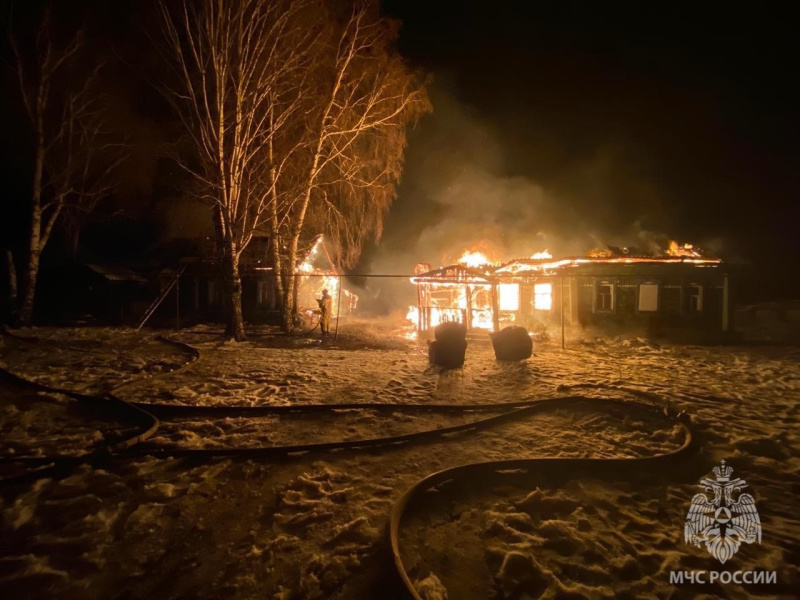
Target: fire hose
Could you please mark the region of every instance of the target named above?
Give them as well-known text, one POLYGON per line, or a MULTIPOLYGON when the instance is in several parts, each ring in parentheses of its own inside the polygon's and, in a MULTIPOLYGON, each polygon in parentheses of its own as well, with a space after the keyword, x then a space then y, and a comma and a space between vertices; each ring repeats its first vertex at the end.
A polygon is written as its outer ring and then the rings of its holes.
MULTIPOLYGON (((491 481, 497 481, 506 484, 513 478, 529 481, 543 475, 563 475, 568 472, 571 479, 583 474, 596 478, 605 475, 622 475, 623 479, 629 479, 636 468, 660 471, 663 467, 683 460, 698 450, 698 444, 692 432, 690 419, 686 413, 671 415, 664 413, 668 420, 681 426, 684 438, 682 445, 674 450, 653 456, 634 458, 602 458, 546 457, 523 459, 497 460, 461 465, 434 473, 418 481, 403 493, 391 508, 388 526, 388 535, 395 569, 410 597, 416 600, 422 600, 403 562, 400 544, 400 526, 409 509, 420 503, 427 492, 441 486, 453 485, 460 480, 474 487, 478 481, 482 487, 491 481)), ((656 407, 647 404, 609 399, 590 399, 594 403, 619 406, 652 412, 656 407)), ((567 403, 559 403, 562 398, 554 398, 541 401, 535 406, 544 408, 553 404, 562 408, 572 403, 576 397, 564 398, 567 403)))
POLYGON ((44 457, 21 457, 13 456, 0 458, 0 464, 17 463, 33 465, 38 467, 25 472, 0 479, 0 486, 11 484, 52 475, 61 472, 67 472, 77 466, 107 458, 126 450, 154 435, 160 425, 158 419, 148 412, 111 394, 95 395, 84 394, 49 386, 24 379, 0 367, 0 380, 39 391, 63 395, 79 403, 88 405, 118 419, 129 419, 139 427, 139 431, 133 436, 119 440, 111 444, 101 445, 84 454, 75 456, 67 455, 44 457))
MULTIPOLYGON (((381 447, 394 447, 411 443, 436 441, 458 433, 475 432, 550 411, 587 403, 604 408, 622 407, 627 411, 657 415, 673 426, 678 425, 683 432, 683 442, 678 449, 648 457, 630 458, 570 458, 550 457, 488 461, 461 465, 428 475, 406 490, 391 508, 387 530, 395 570, 411 598, 421 600, 403 562, 400 544, 400 531, 403 520, 410 509, 419 504, 424 494, 438 486, 453 485, 457 480, 472 485, 495 480, 563 472, 568 469, 571 475, 586 471, 594 476, 605 474, 623 474, 629 476, 632 468, 652 469, 675 463, 699 448, 686 413, 676 414, 650 403, 617 399, 601 399, 578 395, 533 399, 504 403, 462 404, 387 404, 367 403, 317 404, 286 406, 195 406, 130 402, 120 399, 112 393, 94 396, 51 387, 23 379, 0 367, 0 377, 41 391, 62 394, 79 402, 105 406, 119 417, 132 419, 141 429, 136 435, 78 456, 24 457, 3 457, 0 463, 16 462, 38 467, 22 474, 0 479, 0 487, 69 471, 76 466, 103 460, 129 458, 146 455, 157 457, 202 457, 277 458, 313 452, 355 451, 381 447), (155 435, 162 418, 186 415, 254 416, 306 412, 329 413, 343 410, 369 410, 385 412, 470 413, 502 412, 495 415, 457 425, 385 437, 278 446, 197 449, 145 448, 140 444, 155 435)), ((165 342, 178 345, 194 356, 190 366, 200 357, 200 352, 187 344, 163 338, 165 342)), ((117 387, 115 391, 142 381, 136 380, 117 387)))

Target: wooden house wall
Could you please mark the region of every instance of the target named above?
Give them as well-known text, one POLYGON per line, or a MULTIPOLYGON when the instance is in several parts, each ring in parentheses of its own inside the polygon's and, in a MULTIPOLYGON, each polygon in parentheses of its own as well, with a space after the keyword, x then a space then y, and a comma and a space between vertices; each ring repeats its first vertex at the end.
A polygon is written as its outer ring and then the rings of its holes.
POLYGON ((560 325, 563 308, 565 325, 597 329, 612 334, 632 333, 653 337, 701 340, 723 332, 723 293, 726 274, 719 268, 700 268, 684 264, 635 264, 635 265, 603 264, 570 269, 564 274, 530 276, 504 279, 505 283, 514 282, 519 284, 519 310, 500 312, 500 327, 515 324, 532 329, 540 325, 560 325), (552 305, 550 311, 534 309, 534 291, 536 283, 550 283, 552 287, 552 305), (642 285, 657 285, 657 308, 653 311, 640 310, 642 285), (608 310, 599 305, 598 286, 609 283, 613 291, 613 304, 608 310), (692 312, 690 290, 693 285, 702 287, 702 310, 692 312))
POLYGON ((620 275, 604 274, 579 276, 574 278, 578 289, 578 303, 577 320, 579 325, 585 327, 589 326, 610 332, 636 332, 650 337, 687 338, 696 335, 701 338, 709 334, 723 332, 723 306, 724 274, 715 270, 685 269, 681 274, 679 270, 670 269, 660 273, 654 270, 631 275, 620 275), (653 311, 640 310, 640 298, 643 285, 657 285, 657 309, 653 311), (614 299, 611 310, 604 310, 598 306, 598 286, 611 283, 614 299), (700 286, 702 299, 700 310, 692 311, 691 292, 695 286, 700 286))

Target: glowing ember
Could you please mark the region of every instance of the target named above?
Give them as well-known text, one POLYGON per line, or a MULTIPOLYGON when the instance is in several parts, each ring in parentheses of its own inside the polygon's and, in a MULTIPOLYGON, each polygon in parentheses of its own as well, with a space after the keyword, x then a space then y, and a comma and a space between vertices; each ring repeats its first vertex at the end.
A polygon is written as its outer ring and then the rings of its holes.
POLYGON ((486 265, 492 264, 491 262, 483 253, 474 251, 466 251, 457 262, 468 267, 474 268, 486 265))
POLYGON ((543 251, 535 253, 530 257, 530 259, 535 260, 552 259, 553 257, 549 252, 547 249, 543 251))
MULTIPOLYGON (((493 329, 493 323, 490 303, 491 285, 472 284, 471 289, 471 299, 469 299, 465 286, 460 286, 448 300, 429 298, 432 305, 423 307, 424 322, 429 330, 443 323, 450 322, 465 323, 469 317, 469 326, 474 329, 493 329), (446 302, 446 305, 436 306, 435 302, 446 302)), ((414 330, 404 336, 410 339, 415 339, 420 317, 420 310, 415 306, 410 306, 405 318, 413 326, 414 330)), ((518 289, 514 289, 516 296, 516 308, 508 308, 503 310, 517 310, 519 299, 518 289)), ((509 284, 509 288, 518 288, 517 284, 509 284)), ((440 289, 447 289, 447 287, 440 287, 440 289)))
MULTIPOLYGON (((429 319, 428 325, 431 329, 445 322, 462 322, 462 316, 464 313, 463 309, 430 307, 426 309, 429 319)), ((406 335, 407 338, 412 339, 416 336, 416 330, 418 326, 419 312, 418 308, 414 306, 410 306, 406 316, 406 320, 413 324, 414 330, 410 335, 406 335)), ((480 327, 483 321, 473 316, 473 327, 480 327)), ((491 317, 488 321, 491 322, 491 317)))

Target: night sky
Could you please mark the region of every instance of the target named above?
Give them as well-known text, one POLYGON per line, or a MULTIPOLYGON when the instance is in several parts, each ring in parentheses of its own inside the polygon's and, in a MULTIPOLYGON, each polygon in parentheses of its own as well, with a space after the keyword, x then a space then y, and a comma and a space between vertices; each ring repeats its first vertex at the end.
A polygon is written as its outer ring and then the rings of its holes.
MULTIPOLYGON (((798 40, 791 17, 773 7, 716 5, 565 3, 412 2, 403 0, 384 2, 384 12, 401 20, 400 49, 413 65, 431 74, 434 112, 421 120, 410 134, 404 177, 380 245, 367 249, 358 271, 408 273, 417 261, 444 263, 468 246, 486 246, 499 260, 549 248, 554 254, 578 253, 608 243, 646 248, 668 237, 696 244, 731 261, 755 263, 765 273, 784 275, 775 293, 797 292, 785 270, 800 258, 797 166, 799 129, 797 76, 798 40)), ((83 2, 93 26, 93 50, 109 57, 107 90, 115 108, 113 122, 136 146, 112 205, 126 214, 123 221, 99 223, 87 236, 87 252, 122 259, 171 236, 191 236, 202 230, 206 215, 181 200, 179 171, 165 158, 174 127, 144 74, 152 63, 152 51, 144 47, 142 2, 129 1, 113 3, 83 2)), ((3 81, 5 203, 24 197, 27 179, 24 134, 7 71, 3 81)), ((2 236, 11 241, 20 228, 6 220, 2 236)))
POLYGON ((514 238, 505 244, 513 255, 524 237, 531 250, 571 252, 603 242, 644 246, 647 239, 663 235, 698 244, 731 260, 762 263, 778 256, 797 261, 800 251, 796 229, 798 221, 797 142, 799 132, 797 75, 798 39, 789 15, 768 7, 737 8, 728 3, 702 7, 664 3, 632 4, 539 2, 517 4, 461 2, 416 3, 400 1, 384 3, 387 11, 404 22, 399 45, 412 62, 433 73, 434 113, 421 122, 411 136, 404 182, 386 228, 383 247, 375 253, 376 263, 390 264, 389 253, 406 245, 409 237, 420 236, 425 260, 437 263, 450 249, 437 246, 431 239, 469 229, 469 222, 483 222, 489 232, 514 238), (481 204, 469 202, 470 189, 491 189, 494 181, 497 196, 484 191, 491 213, 487 219, 475 216, 481 204))

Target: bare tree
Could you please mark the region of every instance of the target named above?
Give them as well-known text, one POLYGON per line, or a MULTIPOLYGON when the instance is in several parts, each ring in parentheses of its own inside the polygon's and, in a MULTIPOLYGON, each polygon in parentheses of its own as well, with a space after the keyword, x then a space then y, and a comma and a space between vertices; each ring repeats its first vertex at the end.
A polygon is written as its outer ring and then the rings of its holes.
POLYGON ((374 2, 357 2, 349 16, 340 23, 329 17, 329 36, 317 47, 316 76, 309 79, 310 87, 304 95, 311 104, 303 114, 299 129, 303 142, 301 148, 293 150, 291 175, 284 178, 289 181, 288 206, 275 205, 285 218, 272 220, 273 255, 283 310, 282 319, 285 330, 292 327, 294 287, 300 240, 304 234, 326 233, 332 255, 340 269, 354 265, 367 238, 380 236, 385 215, 395 195, 395 186, 401 175, 406 125, 431 108, 421 78, 407 67, 394 49, 397 23, 379 17, 374 2))
POLYGON ((323 231, 333 240, 339 268, 353 264, 367 235, 379 235, 386 210, 394 196, 394 185, 399 178, 405 141, 405 124, 429 108, 421 81, 402 62, 393 49, 396 32, 395 23, 378 18, 375 3, 359 3, 345 19, 339 21, 327 3, 309 0, 209 0, 198 2, 161 0, 159 5, 167 53, 174 68, 174 86, 164 86, 166 95, 184 124, 193 154, 181 163, 203 185, 203 197, 211 204, 228 305, 227 332, 237 339, 244 339, 239 258, 257 229, 269 230, 285 329, 291 329, 298 253, 302 236, 323 231))
POLYGON ((75 258, 78 254, 81 233, 88 220, 96 214, 100 203, 108 197, 117 181, 116 176, 119 167, 129 156, 127 144, 112 140, 114 136, 106 127, 106 112, 99 106, 83 111, 82 117, 69 132, 65 140, 67 151, 62 153, 64 159, 52 176, 54 189, 66 199, 61 210, 61 227, 67 239, 72 257, 75 258))
POLYGON ((165 95, 182 121, 191 143, 192 154, 182 164, 202 186, 202 196, 212 207, 218 254, 224 279, 228 312, 227 333, 237 340, 245 339, 241 304, 240 257, 256 230, 268 219, 276 218, 277 184, 288 165, 292 151, 285 148, 275 153, 276 139, 302 105, 301 94, 317 32, 314 27, 312 2, 304 0, 215 0, 171 2, 160 0, 159 5, 166 53, 173 68, 174 85, 164 84, 165 95))
POLYGON ((55 41, 59 37, 52 30, 52 14, 45 9, 29 52, 25 52, 10 31, 9 37, 14 53, 19 86, 26 111, 32 127, 33 139, 33 168, 31 186, 31 216, 27 263, 23 274, 22 297, 18 315, 18 322, 25 327, 31 323, 41 254, 66 206, 71 202, 77 205, 93 193, 85 178, 94 158, 93 152, 87 150, 86 144, 94 141, 86 138, 100 114, 93 85, 100 65, 96 64, 88 69, 83 61, 84 31, 80 30, 60 44, 55 41))

